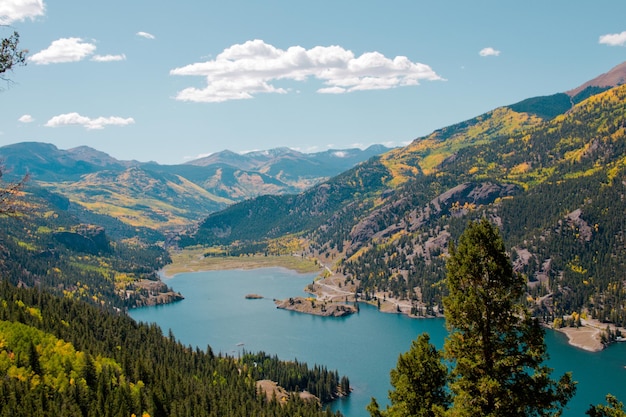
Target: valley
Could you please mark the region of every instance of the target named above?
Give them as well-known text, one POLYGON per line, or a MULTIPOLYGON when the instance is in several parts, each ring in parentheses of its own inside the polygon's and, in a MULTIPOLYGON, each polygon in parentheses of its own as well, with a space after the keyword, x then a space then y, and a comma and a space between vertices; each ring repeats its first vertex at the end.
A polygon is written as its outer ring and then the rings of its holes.
MULTIPOLYGON (((417 318, 442 318, 446 294, 446 262, 451 249, 470 221, 486 218, 501 231, 514 272, 526 282, 522 303, 545 327, 566 333, 572 346, 596 352, 619 340, 626 325, 625 285, 626 243, 626 85, 603 85, 603 76, 569 92, 533 98, 502 107, 419 138, 402 148, 389 149, 381 146, 306 154, 283 148, 240 155, 227 151, 181 165, 120 161, 87 146, 62 151, 49 143, 26 142, 0 147, 7 216, 1 216, 0 271, 9 287, 2 289, 9 295, 19 288, 40 291, 121 317, 136 309, 179 302, 188 296, 169 287, 170 277, 197 271, 256 270, 275 266, 315 276, 303 289, 309 296, 289 295, 276 301, 280 309, 341 320, 358 313, 362 302, 381 312, 417 318)), ((3 314, 49 333, 56 324, 32 324, 40 307, 32 292, 17 293, 32 305, 19 313, 6 306, 3 314)), ((236 381, 237 363, 228 357, 216 364, 209 348, 202 358, 208 368, 222 366, 236 381)), ((346 386, 336 392, 326 386, 340 384, 316 373, 328 400, 350 393, 346 386)), ((131 373, 138 386, 143 377, 156 378, 128 362, 118 374, 131 373)), ((608 72, 613 80, 626 72, 625 63, 608 72)), ((182 350, 171 335, 162 349, 182 350)), ((93 353, 124 360, 105 347, 93 353)), ((297 402, 307 412, 315 413, 316 408, 297 402)), ((256 291, 250 299, 264 299, 263 291, 256 291)), ((70 337, 57 328, 55 337, 70 337)), ((275 366, 288 369, 286 362, 275 366)))
POLYGON ((0 0, 0 251, 0 417, 453 417, 466 416, 513 417, 626 417, 626 96, 626 2, 616 0, 551 2, 311 2, 98 2, 31 0, 0 0))
POLYGON ((156 270, 163 266, 165 276, 187 271, 223 268, 252 268, 278 264, 296 270, 324 269, 307 291, 326 301, 351 299, 369 303, 387 311, 418 317, 440 317, 445 258, 449 242, 457 238, 467 221, 484 216, 499 225, 509 246, 515 270, 528 279, 527 305, 548 327, 569 327, 573 316, 621 327, 625 324, 626 311, 620 303, 625 290, 619 278, 623 257, 624 169, 624 86, 610 86, 605 79, 620 79, 624 64, 568 93, 527 99, 436 131, 402 148, 390 150, 380 146, 306 154, 283 148, 240 155, 227 150, 178 166, 117 160, 88 146, 63 151, 50 144, 30 142, 0 147, 8 181, 28 174, 28 191, 43 217, 32 216, 33 226, 25 229, 16 247, 45 254, 45 236, 64 240, 70 251, 87 252, 96 263, 107 264, 108 246, 89 248, 91 238, 80 231, 101 224, 104 239, 113 243, 110 248, 133 247, 161 251, 160 261, 139 274, 118 269, 108 291, 81 290, 77 279, 70 290, 115 306, 176 301, 180 296, 157 282, 156 270), (42 228, 51 216, 66 223, 42 228), (30 243, 33 229, 50 231, 34 235, 41 243, 30 243), (112 300, 106 294, 120 294, 112 300))
MULTIPOLYGON (((281 253, 280 244, 297 239, 300 245, 283 253, 297 252, 320 261, 334 279, 317 284, 319 289, 351 292, 361 301, 395 305, 396 309, 415 316, 431 317, 438 316, 445 291, 445 260, 449 242, 456 240, 468 222, 485 216, 500 227, 510 251, 515 270, 527 278, 526 305, 548 326, 557 328, 581 325, 582 320, 594 318, 609 326, 624 326, 623 243, 626 184, 624 157, 626 86, 611 87, 590 83, 582 90, 525 100, 446 128, 366 162, 300 194, 291 196, 266 196, 238 203, 207 217, 197 229, 181 235, 180 247, 199 244, 227 248, 234 253, 281 253)), ((617 78, 624 72, 624 63, 608 73, 617 78)))

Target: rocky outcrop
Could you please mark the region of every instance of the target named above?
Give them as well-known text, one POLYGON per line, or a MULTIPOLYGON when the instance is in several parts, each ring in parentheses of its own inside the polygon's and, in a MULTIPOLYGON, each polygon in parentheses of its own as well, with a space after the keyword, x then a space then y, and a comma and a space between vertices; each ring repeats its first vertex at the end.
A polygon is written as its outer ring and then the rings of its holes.
POLYGON ((96 254, 110 251, 109 239, 107 238, 104 227, 89 225, 80 225, 72 230, 57 232, 54 235, 55 239, 72 250, 90 254, 96 254))
POLYGON ((411 203, 409 196, 398 199, 391 204, 383 205, 381 209, 375 210, 353 227, 349 236, 350 240, 346 253, 350 254, 355 253, 363 246, 370 242, 389 237, 403 230, 412 232, 417 230, 425 224, 432 218, 438 218, 444 215, 459 217, 479 206, 493 203, 496 199, 514 195, 519 191, 519 187, 511 184, 499 184, 492 182, 477 183, 470 182, 461 184, 446 191, 430 201, 427 205, 410 210, 406 209, 411 203), (404 213, 409 210, 409 216, 399 216, 398 213, 404 213))
POLYGON ((127 298, 134 298, 134 307, 151 306, 171 303, 185 299, 184 298, 181 293, 175 292, 160 280, 152 280, 142 279, 134 282, 135 291, 127 291, 127 298))
POLYGON ((591 226, 582 218, 583 213, 580 208, 573 211, 566 216, 565 220, 569 227, 576 230, 576 238, 582 242, 589 242, 592 238, 593 234, 593 230, 591 226))
MULTIPOLYGON (((289 397, 289 393, 282 387, 275 382, 270 380, 260 380, 256 382, 256 387, 258 392, 264 394, 268 401, 277 400, 280 404, 284 404, 288 401, 289 397)), ((302 391, 297 393, 300 398, 306 401, 312 401, 321 404, 321 402, 318 397, 315 396, 307 391, 302 391)))

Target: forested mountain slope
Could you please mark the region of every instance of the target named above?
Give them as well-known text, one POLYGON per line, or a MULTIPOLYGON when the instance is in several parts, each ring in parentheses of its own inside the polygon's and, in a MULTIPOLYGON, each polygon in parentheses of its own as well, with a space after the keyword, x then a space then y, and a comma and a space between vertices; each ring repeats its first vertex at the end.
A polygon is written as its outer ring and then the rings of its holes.
POLYGON ((626 324, 624 277, 626 214, 626 87, 602 88, 590 86, 572 97, 562 94, 529 100, 495 110, 479 117, 435 132, 428 137, 417 139, 408 147, 395 150, 367 162, 300 195, 247 201, 208 217, 195 233, 182 238, 181 243, 221 244, 253 249, 265 248, 272 239, 302 237, 301 249, 324 259, 334 259, 334 268, 365 298, 384 296, 411 301, 413 314, 434 314, 440 304, 445 273, 443 257, 449 240, 458 237, 468 220, 485 216, 500 225, 515 262, 516 271, 526 275, 529 283, 528 302, 547 320, 580 311, 601 319, 626 324))
MULTIPOLYGON (((325 222, 330 222, 322 229, 327 230, 337 229, 338 223, 349 229, 354 225, 354 220, 347 222, 338 219, 344 217, 343 212, 351 212, 356 219, 381 203, 380 197, 387 198, 408 181, 430 175, 433 169, 463 148, 490 142, 500 136, 540 124, 543 119, 531 112, 539 108, 550 108, 563 113, 572 106, 568 97, 566 107, 561 100, 550 96, 532 99, 533 105, 526 105, 522 102, 515 106, 503 107, 474 118, 436 131, 428 136, 416 139, 407 147, 395 149, 367 161, 301 194, 253 199, 236 204, 223 211, 212 214, 202 223, 191 239, 183 237, 183 244, 228 244, 235 241, 256 241, 292 233, 311 231, 325 222), (529 112, 511 110, 517 106, 529 112)), ((340 234, 346 235, 347 231, 343 230, 340 234)))
POLYGON ((19 197, 21 215, 14 217, 0 216, 0 274, 4 280, 20 286, 38 287, 59 295, 88 301, 109 309, 122 309, 144 305, 170 302, 181 298, 160 281, 156 271, 169 262, 169 254, 156 242, 165 240, 164 236, 153 230, 132 227, 114 218, 95 214, 73 204, 66 198, 37 187, 28 186, 19 197))
POLYGON ((332 416, 331 411, 322 411, 318 402, 303 400, 296 394, 281 402, 268 399, 265 394, 257 392, 256 380, 270 377, 283 381, 285 389, 296 391, 296 385, 310 388, 313 393, 327 399, 337 395, 340 384, 346 389, 350 382, 323 367, 308 368, 305 364, 279 361, 262 355, 250 355, 250 363, 214 354, 209 347, 204 351, 185 346, 175 340, 173 336, 165 337, 156 325, 138 324, 126 315, 117 315, 69 298, 61 298, 33 289, 19 289, 2 280, 0 284, 0 371, 4 377, 0 379, 0 408, 4 415, 21 416, 49 415, 104 416, 149 416, 153 417, 178 416, 332 416), (258 367, 252 365, 252 360, 258 360, 258 367))

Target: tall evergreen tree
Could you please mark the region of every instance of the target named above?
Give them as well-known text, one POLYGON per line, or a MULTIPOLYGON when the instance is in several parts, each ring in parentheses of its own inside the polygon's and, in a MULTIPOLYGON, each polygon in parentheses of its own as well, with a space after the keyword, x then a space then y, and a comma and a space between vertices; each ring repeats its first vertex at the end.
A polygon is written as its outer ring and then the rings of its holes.
POLYGON ((544 331, 536 320, 532 318, 520 302, 525 283, 520 275, 514 273, 502 239, 496 227, 483 219, 469 225, 459 240, 458 248, 451 244, 447 268, 447 281, 449 295, 444 298, 445 318, 450 334, 445 343, 445 358, 453 363, 450 386, 453 396, 453 403, 447 413, 456 416, 543 416, 558 415, 575 392, 575 383, 568 372, 557 382, 550 378, 551 369, 542 364, 547 358, 544 331))

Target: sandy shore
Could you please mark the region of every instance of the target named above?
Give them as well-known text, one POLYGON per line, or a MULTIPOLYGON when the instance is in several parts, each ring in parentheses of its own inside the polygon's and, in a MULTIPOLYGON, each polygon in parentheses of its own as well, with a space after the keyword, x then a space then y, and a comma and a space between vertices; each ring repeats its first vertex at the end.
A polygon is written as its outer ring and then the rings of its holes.
POLYGON ((601 331, 593 327, 587 326, 576 328, 570 328, 572 327, 557 329, 559 332, 563 333, 568 337, 568 341, 570 345, 589 351, 594 352, 602 350, 604 347, 600 340, 601 331))
MULTIPOLYGON (((606 330, 608 324, 592 319, 581 320, 582 326, 578 328, 568 327, 561 328, 556 330, 564 334, 568 337, 568 341, 570 345, 592 352, 596 352, 605 348, 601 341, 601 336, 606 330)), ((617 328, 611 325, 610 327, 613 331, 617 328)), ((624 334, 625 329, 619 328, 624 334)))

